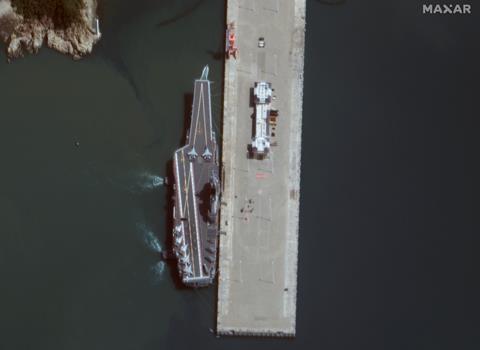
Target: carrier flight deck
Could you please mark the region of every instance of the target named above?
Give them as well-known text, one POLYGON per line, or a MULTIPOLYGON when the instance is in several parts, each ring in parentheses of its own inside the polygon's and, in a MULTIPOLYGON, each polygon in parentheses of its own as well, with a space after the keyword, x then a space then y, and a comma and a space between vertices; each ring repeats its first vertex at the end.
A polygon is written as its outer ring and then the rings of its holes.
POLYGON ((180 276, 185 285, 195 287, 205 286, 211 284, 215 278, 216 268, 216 255, 218 235, 218 225, 217 214, 219 190, 218 165, 218 151, 214 133, 212 129, 212 121, 210 87, 210 82, 208 78, 208 65, 203 71, 200 79, 195 80, 191 119, 186 144, 174 153, 174 209, 173 213, 174 225, 173 231, 174 251, 177 259, 180 276))

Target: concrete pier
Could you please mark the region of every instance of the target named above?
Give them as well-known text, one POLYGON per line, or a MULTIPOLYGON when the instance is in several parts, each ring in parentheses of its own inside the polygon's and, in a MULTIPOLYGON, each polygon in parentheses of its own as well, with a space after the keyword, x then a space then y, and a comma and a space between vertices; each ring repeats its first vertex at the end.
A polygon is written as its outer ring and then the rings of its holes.
POLYGON ((217 333, 223 335, 294 336, 296 311, 298 228, 299 207, 301 136, 305 16, 305 0, 227 0, 227 23, 234 23, 239 52, 237 61, 230 57, 225 66, 222 171, 223 189, 220 218, 219 271, 217 333), (254 108, 251 101, 251 90, 258 81, 268 81, 274 89, 272 107, 278 111, 278 117, 271 129, 271 149, 267 158, 260 160, 249 157, 248 146, 251 142, 254 108), (259 45, 259 38, 264 38, 265 46, 259 45))

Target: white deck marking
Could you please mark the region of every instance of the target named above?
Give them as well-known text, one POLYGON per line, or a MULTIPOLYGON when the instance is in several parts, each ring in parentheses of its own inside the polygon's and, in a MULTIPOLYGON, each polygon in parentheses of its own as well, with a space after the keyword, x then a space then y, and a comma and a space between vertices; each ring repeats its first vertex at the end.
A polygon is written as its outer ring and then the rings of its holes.
MULTIPOLYGON (((200 109, 201 108, 197 108, 197 114, 195 123, 195 127, 193 133, 194 133, 193 136, 194 138, 192 143, 193 145, 195 144, 197 132, 198 124, 200 109)), ((200 103, 203 95, 203 85, 200 85, 200 103)))
POLYGON ((205 142, 205 146, 208 147, 207 132, 206 121, 206 117, 205 102, 203 96, 203 85, 201 85, 202 87, 202 93, 201 97, 202 97, 201 101, 203 113, 203 117, 204 131, 203 131, 205 142))
MULTIPOLYGON (((184 214, 187 210, 188 212, 188 219, 187 217, 188 225, 188 233, 190 238, 189 240, 190 244, 188 244, 188 245, 190 252, 190 258, 192 265, 193 270, 195 269, 194 256, 192 244, 193 240, 192 239, 192 232, 190 216, 190 207, 188 204, 188 198, 190 178, 190 173, 188 173, 188 175, 187 179, 183 178, 184 182, 184 186, 183 191, 185 194, 185 206, 183 209, 184 214)), ((181 153, 182 157, 183 172, 184 176, 187 172, 185 166, 185 159, 184 152, 182 149, 181 153)), ((182 214, 181 218, 185 217, 182 214)), ((198 269, 201 269, 200 265, 198 269)), ((186 245, 186 241, 185 239, 185 243, 186 245)), ((180 194, 181 196, 181 191, 180 194)))
MULTIPOLYGON (((200 247, 199 230, 198 219, 197 212, 197 208, 195 205, 194 209, 194 213, 196 229, 196 233, 197 245, 199 260, 199 267, 200 275, 203 276, 203 272, 201 266, 201 262, 203 261, 200 247)), ((191 181, 192 187, 192 195, 195 195, 196 191, 195 190, 195 186, 194 181, 191 181)), ((190 162, 190 170, 191 176, 193 179, 193 163, 190 162)))

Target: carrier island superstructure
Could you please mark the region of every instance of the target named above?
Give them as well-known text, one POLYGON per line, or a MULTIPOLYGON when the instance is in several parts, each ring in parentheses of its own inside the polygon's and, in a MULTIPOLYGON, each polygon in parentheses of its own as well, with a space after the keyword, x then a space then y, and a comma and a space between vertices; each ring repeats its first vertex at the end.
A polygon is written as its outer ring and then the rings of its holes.
POLYGON ((215 277, 218 234, 218 205, 220 189, 218 171, 218 150, 214 132, 212 128, 212 121, 210 83, 208 79, 208 66, 205 66, 200 79, 195 80, 190 126, 187 135, 186 144, 175 152, 173 157, 174 183, 173 238, 173 249, 177 260, 179 273, 183 283, 191 287, 199 287, 211 284, 215 277))

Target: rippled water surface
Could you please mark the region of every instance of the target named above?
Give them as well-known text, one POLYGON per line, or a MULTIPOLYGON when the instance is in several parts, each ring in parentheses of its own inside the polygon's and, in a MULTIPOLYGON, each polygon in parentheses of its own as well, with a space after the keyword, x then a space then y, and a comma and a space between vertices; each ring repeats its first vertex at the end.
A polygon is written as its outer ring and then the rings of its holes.
POLYGON ((216 55, 223 42, 224 5, 222 1, 141 1, 107 0, 101 2, 103 38, 90 57, 77 62, 47 49, 42 49, 39 54, 7 64, 4 55, 0 55, 0 102, 1 106, 0 153, 2 160, 0 179, 0 274, 2 278, 0 296, 0 349, 159 349, 166 342, 174 320, 189 322, 192 314, 197 314, 196 328, 208 335, 214 319, 214 288, 198 291, 178 290, 172 275, 176 273, 159 258, 166 245, 166 192, 161 182, 173 151, 183 140, 185 94, 192 92, 194 78, 199 77, 204 64, 210 64, 210 78, 213 82, 213 104, 217 127, 220 114, 222 63, 216 55))

